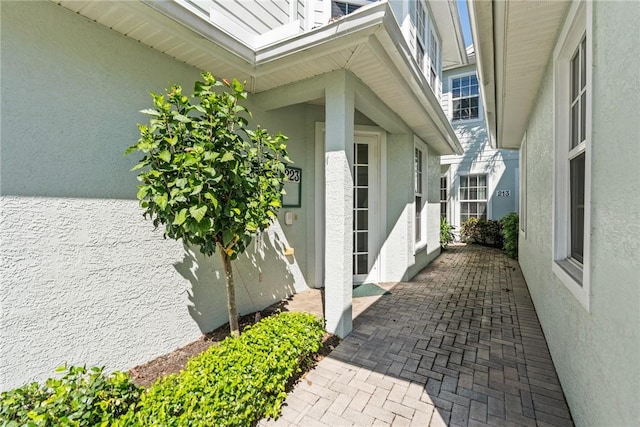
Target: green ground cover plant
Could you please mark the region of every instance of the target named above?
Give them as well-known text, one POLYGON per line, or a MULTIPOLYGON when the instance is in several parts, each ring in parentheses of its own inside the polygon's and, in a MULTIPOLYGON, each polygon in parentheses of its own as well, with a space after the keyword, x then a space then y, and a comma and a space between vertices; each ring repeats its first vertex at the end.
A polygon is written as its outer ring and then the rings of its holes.
POLYGON ((263 319, 258 323, 245 329, 241 336, 227 338, 189 361, 182 372, 164 377, 145 390, 135 386, 127 373, 117 372, 105 375, 102 368, 66 367, 59 368, 59 372, 66 372, 62 378, 51 378, 43 385, 34 383, 0 394, 0 427, 105 426, 251 426, 264 417, 277 417, 286 395, 287 387, 297 375, 313 363, 313 358, 321 348, 324 329, 322 321, 310 314, 284 312, 263 319))
POLYGON ((90 369, 77 366, 61 366, 55 371, 65 374, 60 378, 49 378, 44 385, 33 383, 0 394, 0 426, 7 427, 25 426, 30 427, 71 426, 108 426, 115 419, 128 412, 138 401, 142 391, 132 383, 128 375, 122 372, 114 372, 108 375, 104 374, 102 368, 94 367, 90 369))
POLYGON ((320 349, 324 332, 322 322, 312 315, 305 313, 281 313, 269 317, 246 329, 241 336, 225 340, 189 361, 185 369, 179 374, 167 376, 154 384, 144 393, 136 409, 131 411, 113 425, 121 426, 249 426, 265 417, 277 417, 282 403, 286 397, 285 389, 290 379, 312 360, 312 356, 320 349))

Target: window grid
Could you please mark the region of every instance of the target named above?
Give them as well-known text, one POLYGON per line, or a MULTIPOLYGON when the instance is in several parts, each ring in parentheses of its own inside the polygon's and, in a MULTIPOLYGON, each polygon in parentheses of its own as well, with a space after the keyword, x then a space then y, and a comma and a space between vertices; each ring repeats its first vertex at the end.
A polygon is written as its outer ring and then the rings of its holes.
POLYGON ((570 140, 568 157, 569 167, 570 202, 570 252, 570 258, 581 264, 583 263, 584 251, 585 183, 586 119, 586 100, 587 96, 586 77, 586 34, 581 40, 570 62, 570 84, 571 90, 570 107, 570 140))
POLYGON ((441 218, 447 220, 448 215, 447 214, 448 192, 447 177, 443 175, 440 179, 440 214, 441 218))
POLYGON ((459 77, 451 79, 452 85, 451 91, 452 93, 452 121, 460 120, 477 119, 479 116, 479 89, 477 77, 474 73, 473 75, 459 77))
POLYGON ((369 249, 368 242, 369 237, 368 228, 368 219, 369 211, 368 202, 369 178, 368 145, 364 144, 356 143, 354 147, 354 187, 353 230, 353 274, 355 275, 368 273, 369 261, 368 253, 369 249))
POLYGON ((460 177, 460 219, 461 223, 473 217, 480 219, 487 219, 487 175, 468 175, 460 177))
POLYGON ((438 72, 439 54, 439 45, 438 40, 435 35, 433 31, 431 33, 430 56, 430 84, 434 92, 438 93, 437 87, 436 87, 438 80, 437 78, 439 74, 438 72))
POLYGON ((422 209, 423 187, 423 154, 421 150, 415 147, 414 169, 415 197, 415 241, 420 243, 422 236, 422 226, 421 228, 422 217, 421 213, 422 209))

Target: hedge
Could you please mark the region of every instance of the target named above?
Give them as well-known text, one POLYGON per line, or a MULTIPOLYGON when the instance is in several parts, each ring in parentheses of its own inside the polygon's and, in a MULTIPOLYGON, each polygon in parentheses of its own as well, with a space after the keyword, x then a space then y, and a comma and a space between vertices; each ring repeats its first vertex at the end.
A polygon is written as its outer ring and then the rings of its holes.
MULTIPOLYGON (((70 367, 63 378, 47 380, 45 386, 34 383, 0 394, 0 427, 26 426, 30 427, 67 426, 250 426, 265 417, 277 417, 286 395, 285 389, 294 376, 310 363, 320 348, 324 331, 322 322, 309 313, 280 313, 266 318, 245 330, 239 337, 229 337, 189 361, 183 371, 160 379, 145 391, 133 385, 128 374, 121 372, 105 375, 101 368, 70 367)), ((68 369, 62 366, 61 372, 68 369)))
POLYGON ((320 349, 324 332, 322 323, 315 316, 305 313, 281 313, 267 318, 247 329, 238 338, 228 338, 189 361, 182 373, 168 376, 155 383, 143 395, 136 409, 128 413, 114 425, 121 426, 248 426, 265 417, 277 417, 282 403, 286 397, 285 389, 292 376, 301 371, 303 364, 311 362, 311 356, 320 349))

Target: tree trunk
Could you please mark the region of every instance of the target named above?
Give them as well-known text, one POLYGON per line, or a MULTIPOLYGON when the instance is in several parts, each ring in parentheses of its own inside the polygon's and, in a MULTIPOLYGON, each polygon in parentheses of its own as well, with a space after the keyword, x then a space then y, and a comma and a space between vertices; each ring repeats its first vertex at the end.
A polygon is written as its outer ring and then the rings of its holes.
POLYGON ((225 273, 225 277, 227 298, 227 305, 230 329, 231 336, 239 336, 240 333, 239 328, 237 310, 235 298, 235 290, 232 269, 230 258, 222 246, 223 245, 218 244, 218 248, 220 253, 225 273))

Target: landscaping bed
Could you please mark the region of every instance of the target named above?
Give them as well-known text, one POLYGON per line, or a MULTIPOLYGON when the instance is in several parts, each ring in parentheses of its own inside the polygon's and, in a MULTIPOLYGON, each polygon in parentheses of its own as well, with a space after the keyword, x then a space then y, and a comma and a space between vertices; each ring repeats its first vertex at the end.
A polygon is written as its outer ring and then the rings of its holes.
POLYGON ((278 313, 254 324, 258 316, 245 316, 241 319, 244 331, 239 337, 226 339, 227 332, 221 328, 178 350, 131 370, 131 375, 123 373, 104 374, 101 369, 65 368, 60 371, 70 370, 64 377, 51 379, 44 385, 32 384, 0 395, 0 425, 30 425, 37 426, 70 425, 82 426, 89 425, 139 426, 156 425, 254 425, 263 417, 277 417, 287 392, 303 374, 337 345, 337 339, 324 331, 321 321, 309 313, 278 313), (146 390, 137 386, 152 383, 146 390))

